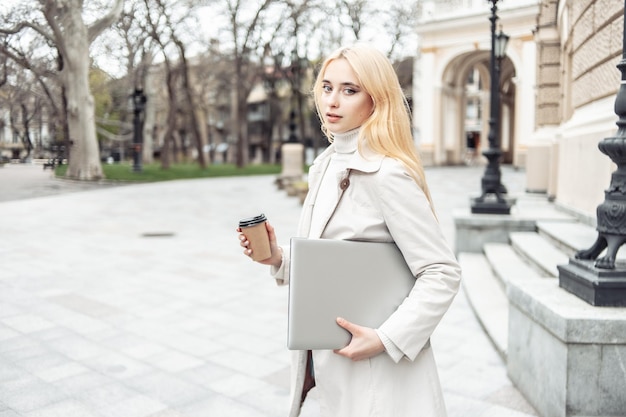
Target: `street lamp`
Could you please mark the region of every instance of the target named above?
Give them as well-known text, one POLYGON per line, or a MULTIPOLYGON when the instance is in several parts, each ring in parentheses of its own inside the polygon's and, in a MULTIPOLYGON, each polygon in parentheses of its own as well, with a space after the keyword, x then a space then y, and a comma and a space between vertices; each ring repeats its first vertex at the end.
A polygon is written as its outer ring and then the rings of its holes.
MULTIPOLYGON (((300 77, 302 68, 300 60, 295 49, 293 49, 291 56, 290 77, 292 93, 292 101, 291 105, 289 129, 290 131, 288 142, 293 143, 298 142, 298 137, 296 133, 296 118, 301 109, 299 105, 300 101, 300 86, 301 82, 300 77)), ((300 113, 298 117, 303 117, 300 113)))
MULTIPOLYGON (((291 55, 291 60, 289 70, 283 73, 290 83, 291 87, 291 108, 289 118, 289 136, 287 142, 283 143, 281 147, 281 156, 282 170, 277 180, 278 188, 284 188, 295 181, 301 181, 303 175, 304 155, 304 148, 303 141, 299 141, 296 132, 296 123, 297 109, 301 110, 301 100, 299 92, 301 71, 305 67, 301 62, 295 49, 291 55)), ((300 122, 302 127, 302 115, 300 110, 300 122)))
POLYGON ((141 158, 142 148, 142 122, 141 117, 147 99, 142 89, 137 88, 136 87, 132 96, 134 114, 133 125, 134 132, 133 137, 133 172, 141 172, 142 170, 141 158))
POLYGON ((490 88, 490 108, 489 131, 488 137, 489 147, 483 154, 489 161, 481 182, 482 195, 472 200, 471 213, 494 214, 509 214, 512 202, 502 196, 508 192, 501 182, 500 161, 502 153, 500 147, 500 80, 501 60, 504 58, 509 36, 500 31, 496 36, 495 29, 498 18, 496 13, 498 0, 487 0, 493 4, 490 17, 491 25, 491 45, 490 68, 491 81, 490 88))
MULTIPOLYGON (((621 82, 616 98, 614 108, 616 114, 619 118, 617 122, 618 130, 615 136, 603 139, 598 145, 599 150, 610 158, 617 166, 617 170, 612 173, 610 185, 605 192, 605 199, 597 208, 597 238, 589 249, 578 251, 567 265, 559 265, 559 286, 589 303, 596 306, 626 307, 626 262, 617 259, 617 252, 626 241, 626 190, 624 186, 626 177, 626 26, 623 30, 623 50, 622 59, 617 67, 621 73, 621 82)), ((626 0, 624 6, 624 16, 626 19, 626 0)))

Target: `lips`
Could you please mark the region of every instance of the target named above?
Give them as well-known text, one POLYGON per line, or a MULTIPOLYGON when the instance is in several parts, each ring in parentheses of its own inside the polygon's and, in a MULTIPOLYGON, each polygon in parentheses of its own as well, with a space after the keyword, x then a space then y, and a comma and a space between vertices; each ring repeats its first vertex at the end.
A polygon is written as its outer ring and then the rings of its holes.
POLYGON ((326 116, 327 121, 330 123, 334 123, 340 120, 342 117, 336 114, 332 113, 327 113, 326 116))

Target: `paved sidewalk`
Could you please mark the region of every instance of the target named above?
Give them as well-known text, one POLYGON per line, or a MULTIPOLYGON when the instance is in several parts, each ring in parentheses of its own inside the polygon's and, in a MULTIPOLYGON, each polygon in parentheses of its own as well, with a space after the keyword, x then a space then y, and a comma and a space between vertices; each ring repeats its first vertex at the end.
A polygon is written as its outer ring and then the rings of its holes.
POLYGON ((74 181, 59 179, 55 178, 52 170, 48 169, 44 170, 42 165, 38 164, 23 164, 7 164, 3 166, 0 165, 0 202, 18 200, 83 191, 98 189, 102 189, 120 186, 120 183, 116 183, 108 181, 92 182, 74 181))
MULTIPOLYGON (((264 212, 276 228, 281 243, 294 234, 300 209, 299 201, 276 189, 271 176, 191 180, 115 187, 56 180, 38 166, 6 166, 0 169, 0 375, 0 417, 208 417, 278 417, 287 415, 289 356, 286 345, 287 288, 275 286, 266 268, 250 261, 242 255, 234 232, 239 218, 264 212), (41 192, 49 196, 33 197, 41 192)), ((462 292, 432 338, 450 417, 526 417, 536 415, 507 378, 505 366, 474 317, 462 292)), ((469 195, 479 192, 482 167, 428 168, 427 176, 445 234, 454 243, 453 209, 469 205, 469 195)), ((523 191, 524 173, 504 168, 503 181, 511 194, 523 191)), ((318 417, 314 396, 304 409, 303 417, 318 417)))

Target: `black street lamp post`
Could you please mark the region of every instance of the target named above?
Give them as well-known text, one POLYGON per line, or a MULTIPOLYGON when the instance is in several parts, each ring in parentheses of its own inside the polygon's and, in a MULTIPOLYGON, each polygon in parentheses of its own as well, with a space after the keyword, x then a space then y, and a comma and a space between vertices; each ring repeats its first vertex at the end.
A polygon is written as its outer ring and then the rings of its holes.
MULTIPOLYGON (((617 66, 621 73, 621 82, 614 105, 615 113, 619 118, 617 122, 618 130, 615 136, 603 139, 598 145, 600 151, 608 156, 618 167, 612 174, 609 187, 605 192, 605 200, 597 208, 597 238, 590 248, 576 253, 575 257, 570 259, 568 265, 559 265, 559 286, 595 306, 607 306, 626 307, 626 261, 617 260, 617 252, 626 241, 626 73, 626 26, 623 30, 623 48, 622 59, 617 66)), ((626 19, 626 0, 624 4, 624 16, 626 19)))
POLYGON ((500 79, 501 61, 505 53, 509 37, 501 31, 496 35, 495 29, 498 18, 496 13, 498 0, 487 0, 493 4, 490 17, 491 25, 491 45, 490 68, 491 81, 490 88, 490 108, 489 131, 488 137, 489 147, 483 154, 488 160, 488 164, 481 182, 482 195, 472 200, 471 213, 496 214, 510 214, 511 201, 502 196, 508 192, 501 182, 500 161, 502 153, 500 147, 500 79))
POLYGON ((283 70, 281 65, 282 74, 290 84, 291 88, 291 109, 289 115, 289 133, 288 140, 281 145, 281 157, 282 169, 277 182, 279 188, 284 188, 295 181, 300 181, 303 175, 304 153, 304 149, 303 140, 299 140, 297 133, 297 120, 299 120, 302 134, 302 122, 300 88, 302 70, 305 68, 304 61, 299 58, 295 50, 292 52, 290 65, 287 70, 283 70))
MULTIPOLYGON (((292 95, 289 128, 290 132, 288 142, 293 143, 299 142, 296 132, 297 128, 296 119, 303 116, 299 114, 301 110, 300 103, 301 72, 303 67, 299 57, 294 48, 291 57, 291 64, 289 74, 289 78, 291 82, 292 95)), ((300 132, 301 135, 304 132, 300 132)))
POLYGON ((142 115, 145 105, 147 99, 142 89, 136 88, 132 96, 134 114, 133 125, 133 172, 142 172, 142 144, 143 140, 142 129, 142 115))

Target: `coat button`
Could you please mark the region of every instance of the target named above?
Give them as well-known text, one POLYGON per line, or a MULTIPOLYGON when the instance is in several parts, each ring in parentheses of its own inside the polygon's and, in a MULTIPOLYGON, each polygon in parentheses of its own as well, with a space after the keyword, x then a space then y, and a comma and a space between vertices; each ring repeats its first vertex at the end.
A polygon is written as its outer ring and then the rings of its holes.
POLYGON ((350 181, 349 178, 345 178, 341 180, 340 185, 340 189, 345 191, 349 186, 350 185, 350 181))

